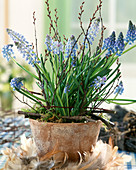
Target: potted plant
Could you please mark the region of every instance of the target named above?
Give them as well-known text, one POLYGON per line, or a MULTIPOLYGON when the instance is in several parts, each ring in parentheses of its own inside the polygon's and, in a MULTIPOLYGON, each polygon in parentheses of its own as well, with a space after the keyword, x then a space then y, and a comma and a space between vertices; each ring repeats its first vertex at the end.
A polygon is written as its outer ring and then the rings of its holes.
MULTIPOLYGON (((45 42, 45 53, 40 55, 38 54, 37 45, 37 39, 35 36, 36 43, 35 47, 27 42, 24 36, 8 28, 7 32, 15 44, 9 44, 4 46, 2 51, 3 55, 9 62, 10 59, 35 79, 35 84, 39 87, 39 92, 30 90, 26 88, 24 82, 29 80, 19 77, 13 78, 10 83, 11 87, 32 102, 21 101, 29 106, 29 109, 25 109, 19 112, 30 118, 30 124, 35 142, 40 156, 42 156, 49 152, 65 151, 68 155, 70 160, 76 161, 78 157, 77 150, 81 153, 85 151, 90 151, 92 147, 96 143, 101 125, 101 121, 111 128, 114 124, 102 117, 103 113, 111 113, 114 111, 105 109, 100 107, 102 103, 106 102, 109 103, 128 104, 136 102, 136 100, 126 99, 117 99, 117 96, 122 94, 124 90, 122 81, 121 80, 120 62, 119 60, 122 55, 133 49, 136 45, 129 46, 129 44, 133 44, 136 39, 136 31, 135 26, 130 20, 128 30, 126 36, 124 37, 122 32, 116 37, 114 30, 111 35, 104 39, 104 31, 105 29, 101 15, 102 0, 99 0, 99 3, 90 20, 86 30, 83 26, 82 20, 84 1, 80 7, 79 19, 81 31, 78 37, 72 36, 67 39, 64 35, 64 43, 58 32, 58 22, 57 9, 55 9, 55 20, 53 21, 48 0, 46 0, 47 10, 50 22, 49 35, 46 35, 45 42), (13 50, 14 46, 16 47, 31 67, 35 69, 35 72, 31 72, 17 61, 13 50), (100 38, 94 52, 91 51, 92 43, 99 32, 100 38), (109 98, 113 93, 115 97, 109 98)), ((34 27, 36 18, 34 14, 34 27)))

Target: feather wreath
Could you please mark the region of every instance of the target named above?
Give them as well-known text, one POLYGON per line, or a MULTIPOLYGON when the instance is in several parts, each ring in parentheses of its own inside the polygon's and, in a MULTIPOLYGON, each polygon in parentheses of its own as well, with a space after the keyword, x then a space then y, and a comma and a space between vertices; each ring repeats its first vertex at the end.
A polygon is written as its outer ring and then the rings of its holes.
POLYGON ((111 141, 110 144, 103 143, 100 139, 96 144, 96 146, 92 148, 93 149, 89 152, 85 152, 82 154, 78 151, 79 157, 79 162, 75 163, 71 163, 68 161, 68 157, 67 153, 57 152, 53 150, 42 157, 38 157, 35 144, 32 138, 27 139, 24 134, 21 137, 21 144, 20 146, 16 148, 15 147, 9 148, 4 149, 6 150, 2 150, 2 154, 6 156, 7 159, 5 165, 1 170, 118 170, 123 170, 125 162, 131 161, 131 157, 127 155, 122 155, 117 153, 118 148, 117 146, 113 147, 112 146, 111 141))

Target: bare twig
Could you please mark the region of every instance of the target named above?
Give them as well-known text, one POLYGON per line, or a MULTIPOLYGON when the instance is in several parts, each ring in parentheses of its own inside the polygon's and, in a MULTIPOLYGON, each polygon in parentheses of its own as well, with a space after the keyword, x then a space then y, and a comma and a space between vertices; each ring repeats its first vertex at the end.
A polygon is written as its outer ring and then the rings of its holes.
POLYGON ((33 13, 33 21, 34 27, 35 37, 35 41, 36 51, 37 57, 38 55, 38 50, 37 41, 36 28, 36 22, 35 24, 36 19, 35 14, 35 10, 33 13))
POLYGON ((15 94, 16 93, 13 93, 12 89, 11 91, 12 93, 18 101, 26 105, 32 109, 32 110, 36 111, 32 106, 27 103, 29 102, 25 102, 24 99, 24 95, 23 97, 23 101, 18 98, 15 94))

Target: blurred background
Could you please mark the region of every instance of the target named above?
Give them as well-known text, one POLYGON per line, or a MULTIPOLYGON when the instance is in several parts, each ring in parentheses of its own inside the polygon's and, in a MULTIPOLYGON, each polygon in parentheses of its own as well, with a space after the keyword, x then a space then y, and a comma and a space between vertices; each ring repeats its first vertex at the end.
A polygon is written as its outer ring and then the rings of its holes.
MULTIPOLYGON (((48 24, 49 22, 46 16, 47 13, 45 4, 45 0, 0 0, 0 52, 4 44, 10 43, 8 36, 5 29, 9 28, 24 35, 29 42, 35 44, 34 34, 33 17, 33 13, 35 10, 37 35, 38 43, 38 47, 39 53, 44 52, 44 43, 45 37, 48 32, 48 24)), ((102 15, 105 27, 106 25, 105 37, 112 33, 113 30, 116 31, 117 36, 121 30, 125 35, 127 31, 129 19, 134 23, 136 23, 136 9, 135 11, 136 4, 136 0, 103 0, 102 15)), ((58 8, 59 24, 59 30, 61 35, 65 34, 68 38, 71 34, 78 35, 80 31, 78 19, 79 8, 83 0, 50 0, 50 6, 53 12, 55 8, 58 8)), ((9 84, 10 79, 15 76, 28 76, 21 72, 18 67, 14 67, 16 66, 11 63, 7 63, 5 59, 4 60, 0 53, 0 98, 1 106, 0 106, 3 110, 14 109, 18 109, 21 105, 12 95, 10 91, 9 84)), ((125 90, 123 95, 118 97, 136 99, 136 89, 135 91, 136 83, 136 48, 127 55, 122 56, 120 60, 122 63, 121 69, 122 73, 122 78, 124 85, 125 90)), ((83 19, 85 28, 87 26, 89 19, 96 8, 99 0, 85 0, 84 10, 85 8, 83 19)), ((136 104, 127 106, 123 106, 136 111, 136 104)), ((34 80, 30 79, 30 84, 28 84, 31 88, 33 85, 33 81, 34 80)), ((20 57, 21 62, 25 65, 22 58, 20 57)), ((107 107, 112 107, 111 105, 107 107)), ((96 49, 92 49, 92 51, 96 49)))

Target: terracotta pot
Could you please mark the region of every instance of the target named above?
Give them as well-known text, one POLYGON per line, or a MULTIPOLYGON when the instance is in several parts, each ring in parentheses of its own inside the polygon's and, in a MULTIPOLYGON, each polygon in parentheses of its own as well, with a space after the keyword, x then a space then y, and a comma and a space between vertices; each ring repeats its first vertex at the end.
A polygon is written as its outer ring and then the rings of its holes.
POLYGON ((39 156, 42 156, 51 151, 55 148, 57 152, 58 151, 63 151, 67 153, 70 161, 77 161, 79 158, 78 150, 81 153, 92 150, 90 149, 93 147, 91 146, 96 144, 100 129, 102 122, 100 121, 94 121, 86 123, 51 123, 39 122, 36 120, 30 119, 29 121, 33 136, 37 149, 39 156))

